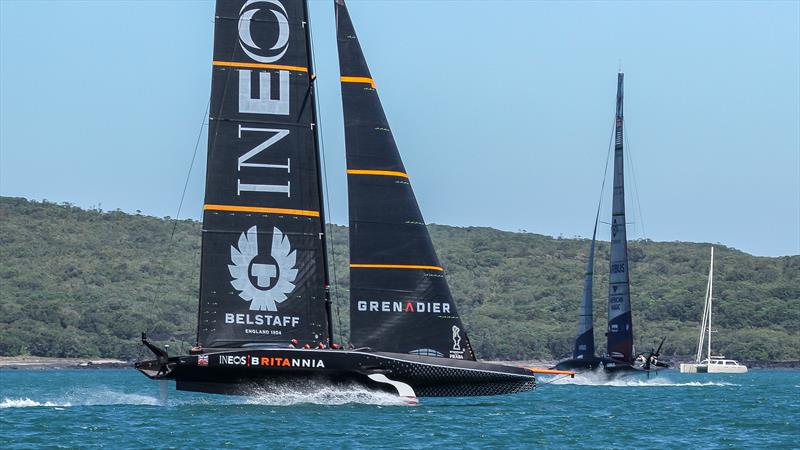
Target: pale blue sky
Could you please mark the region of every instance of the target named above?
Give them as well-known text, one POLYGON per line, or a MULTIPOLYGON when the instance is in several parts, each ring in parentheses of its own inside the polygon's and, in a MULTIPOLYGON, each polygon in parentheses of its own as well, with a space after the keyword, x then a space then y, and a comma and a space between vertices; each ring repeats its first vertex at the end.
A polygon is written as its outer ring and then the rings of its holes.
MULTIPOLYGON (((569 237, 590 235, 613 116, 616 74, 620 59, 626 75, 626 115, 628 140, 641 208, 628 235, 662 241, 718 242, 758 255, 800 254, 800 2, 655 2, 349 1, 350 10, 426 220, 430 223, 488 226, 569 237)), ((130 211, 174 217, 210 90, 213 2, 69 2, 1 1, 0 6, 0 194, 130 211)), ((332 0, 311 1, 333 222, 347 223, 345 168, 332 0)), ((199 218, 202 205, 206 133, 181 216, 199 218)))

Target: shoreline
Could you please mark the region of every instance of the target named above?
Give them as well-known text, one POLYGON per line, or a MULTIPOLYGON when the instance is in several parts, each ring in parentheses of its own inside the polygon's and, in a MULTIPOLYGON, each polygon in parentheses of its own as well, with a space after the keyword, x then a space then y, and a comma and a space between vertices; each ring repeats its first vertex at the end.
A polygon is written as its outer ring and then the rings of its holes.
POLYGON ((32 370, 65 369, 103 369, 132 368, 134 362, 111 358, 65 358, 49 357, 27 356, 0 356, 0 370, 17 370, 21 369, 32 370))
MULTIPOLYGON (((0 356, 0 370, 47 370, 70 369, 110 369, 133 368, 134 361, 129 361, 112 358, 69 358, 26 356, 0 356)), ((751 369, 800 369, 800 361, 741 361, 751 369)), ((558 360, 544 359, 542 360, 512 360, 508 361, 496 360, 481 360, 481 361, 508 365, 543 368, 549 368, 556 364, 558 360)), ((671 369, 677 369, 679 363, 687 361, 677 360, 669 361, 672 365, 671 369)))

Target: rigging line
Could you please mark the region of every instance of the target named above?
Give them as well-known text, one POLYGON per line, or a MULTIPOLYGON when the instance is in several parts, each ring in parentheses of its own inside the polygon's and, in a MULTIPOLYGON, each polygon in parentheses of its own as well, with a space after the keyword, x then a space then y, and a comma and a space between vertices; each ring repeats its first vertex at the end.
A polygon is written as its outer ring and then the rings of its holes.
MULTIPOLYGON (((226 98, 228 88, 231 75, 235 71, 238 73, 238 70, 228 70, 226 74, 225 74, 221 98, 226 98)), ((219 137, 220 130, 218 126, 212 138, 209 134, 209 138, 208 152, 209 156, 216 147, 217 138, 219 137)), ((238 44, 238 40, 235 40, 228 55, 228 59, 232 59, 238 44)), ((207 110, 209 125, 211 120, 210 113, 210 104, 212 95, 209 95, 209 101, 207 110)), ((213 87, 213 68, 212 70, 212 89, 213 87)), ((222 106, 219 106, 219 112, 222 112, 222 106)), ((213 54, 212 56, 212 68, 213 66, 213 54)), ((216 18, 214 22, 216 25, 216 18)), ((199 320, 198 322, 198 328, 199 326, 199 320)))
MULTIPOLYGON (((626 152, 631 170, 631 175, 633 180, 637 211, 639 215, 639 223, 641 227, 641 232, 642 238, 646 238, 646 234, 645 227, 639 194, 639 190, 635 170, 635 165, 633 160, 632 151, 628 139, 627 132, 624 136, 625 141, 625 145, 628 151, 626 152)), ((627 122, 623 117, 623 125, 627 130, 627 122)))
POLYGON ((201 141, 204 129, 206 125, 206 119, 209 112, 211 99, 210 96, 204 113, 201 120, 201 125, 197 137, 192 157, 185 181, 177 212, 173 222, 173 226, 170 238, 170 244, 174 236, 179 218, 185 198, 193 167, 195 163, 198 149, 201 141))
MULTIPOLYGON (((206 119, 209 113, 211 98, 209 97, 205 111, 201 119, 201 124, 196 141, 192 157, 185 181, 181 197, 176 215, 173 221, 173 227, 171 232, 169 245, 172 245, 174 236, 178 223, 179 218, 185 198, 193 167, 195 163, 198 150, 206 123, 206 119)), ((186 342, 182 339, 180 339, 181 347, 183 347, 186 342)), ((199 260, 200 249, 196 254, 196 260, 199 260)), ((191 300, 191 290, 187 290, 189 298, 191 300)), ((199 270, 199 263, 194 265, 197 270, 199 270)), ((191 347, 191 342, 187 343, 191 347)), ((153 301, 155 303, 155 297, 153 301)))
MULTIPOLYGON (((199 346, 200 334, 202 304, 203 298, 201 294, 202 288, 202 272, 203 260, 201 254, 199 272, 200 270, 200 285, 198 289, 197 316, 195 335, 196 339, 195 343, 199 346)), ((210 124, 212 119, 210 116, 210 105, 212 96, 210 92, 207 110, 209 129, 207 157, 210 157, 212 152, 216 148, 216 144, 220 131, 219 127, 215 130, 213 138, 210 133, 210 124)), ((221 98, 226 98, 228 88, 231 75, 235 70, 226 70, 223 85, 221 98)), ((235 39, 228 54, 230 59, 232 59, 239 41, 235 39)), ((201 226, 201 253, 202 251, 203 230, 201 226)), ((213 68, 212 70, 212 89, 213 87, 213 68)), ((216 24, 216 17, 213 22, 216 24)), ((213 62, 213 54, 212 59, 213 62)))
MULTIPOLYGON (((202 249, 202 242, 195 253, 193 268, 194 268, 193 273, 192 281, 196 287, 199 283, 200 267, 201 263, 202 249)), ((187 304, 192 304, 193 300, 193 296, 197 295, 193 288, 189 287, 187 290, 187 304)), ((191 338, 191 334, 188 335, 190 340, 186 342, 191 350, 192 344, 191 338)))
POLYGON ((616 121, 612 120, 611 130, 605 163, 603 180, 601 186, 601 191, 596 214, 595 229, 595 236, 596 232, 597 225, 599 221, 599 216, 603 202, 605 185, 606 185, 608 172, 609 162, 614 144, 614 140, 616 121))
MULTIPOLYGON (((208 114, 210 106, 210 97, 201 120, 200 127, 194 148, 192 157, 186 178, 178 208, 176 215, 173 220, 171 234, 165 250, 169 250, 172 246, 174 242, 174 236, 177 228, 179 217, 181 211, 191 174, 196 158, 197 152, 203 131, 206 125, 206 118, 208 114)), ((159 304, 156 302, 156 298, 159 292, 159 288, 153 290, 151 302, 154 308, 159 308, 159 304)), ((183 345, 183 340, 178 341, 183 345)), ((150 332, 154 329, 152 328, 147 331, 150 332)))
POLYGON ((615 119, 612 121, 608 147, 606 156, 600 195, 597 208, 593 235, 596 236, 596 231, 598 223, 610 225, 612 223, 599 220, 599 217, 603 202, 604 196, 604 191, 607 180, 609 161, 611 157, 614 143, 615 127, 615 119))
MULTIPOLYGON (((327 165, 323 130, 321 117, 322 113, 321 99, 321 95, 316 95, 315 107, 317 111, 317 123, 320 146, 320 153, 322 157, 323 182, 324 184, 325 196, 328 200, 325 205, 328 220, 327 224, 322 225, 327 228, 328 239, 331 255, 331 264, 333 291, 333 301, 335 305, 337 320, 337 328, 340 343, 344 343, 344 339, 341 319, 339 287, 337 271, 336 257, 332 224, 331 205, 331 197, 329 191, 327 165)), ((313 29, 310 18, 308 20, 308 28, 311 51, 312 64, 315 64, 315 49, 313 35, 313 29)), ((315 73, 312 82, 316 84, 318 79, 315 73)))
MULTIPOLYGON (((610 225, 610 223, 604 222, 599 220, 600 212, 602 207, 604 196, 604 192, 607 181, 609 162, 612 157, 615 139, 616 123, 616 117, 611 122, 609 141, 606 156, 600 195, 596 212, 596 216, 593 233, 593 239, 596 239, 598 224, 602 223, 610 225)), ((592 318, 592 326, 594 326, 594 318, 592 318)), ((598 257, 595 252, 594 258, 598 257)), ((593 291, 590 295, 594 296, 593 291)))

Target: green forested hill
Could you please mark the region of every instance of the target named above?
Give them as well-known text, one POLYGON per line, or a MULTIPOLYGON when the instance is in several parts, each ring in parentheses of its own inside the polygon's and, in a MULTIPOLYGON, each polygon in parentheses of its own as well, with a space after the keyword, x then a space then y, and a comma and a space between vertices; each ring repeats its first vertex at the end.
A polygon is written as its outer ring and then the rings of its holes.
MULTIPOLYGON (((85 356, 133 357, 143 354, 137 338, 142 330, 158 340, 189 343, 194 339, 199 266, 200 224, 194 221, 177 221, 123 213, 80 209, 69 205, 33 202, 19 198, 0 197, 0 355, 85 356)), ((535 234, 505 232, 488 228, 462 228, 434 225, 429 227, 447 273, 452 290, 479 356, 486 359, 521 359, 558 357, 570 351, 577 320, 588 240, 557 239, 535 234)), ((751 256, 738 250, 717 246, 715 274, 715 348, 728 356, 751 360, 800 359, 800 256, 769 258, 751 256)), ((641 351, 666 334, 665 355, 694 354, 708 267, 709 244, 639 241, 630 244, 635 336, 641 351)), ((334 325, 347 336, 347 227, 335 227, 333 235, 341 328, 335 316, 334 325)), ((596 334, 600 352, 604 344, 605 298, 608 243, 599 244, 596 286, 596 334)))

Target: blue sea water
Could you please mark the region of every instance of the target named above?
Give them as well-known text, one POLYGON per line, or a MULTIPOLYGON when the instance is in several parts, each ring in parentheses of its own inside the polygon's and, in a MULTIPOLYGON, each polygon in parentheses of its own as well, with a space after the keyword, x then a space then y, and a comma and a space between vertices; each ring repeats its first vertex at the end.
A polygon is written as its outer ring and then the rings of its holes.
POLYGON ((371 392, 359 387, 310 389, 299 387, 245 398, 178 392, 170 382, 165 401, 159 383, 147 379, 134 370, 0 370, 0 449, 47 447, 52 448, 396 448, 622 448, 626 447, 701 448, 800 448, 800 371, 753 371, 744 375, 692 375, 666 371, 654 378, 604 382, 583 378, 543 384, 534 392, 498 397, 423 399, 418 406, 408 406, 391 395, 371 392))

